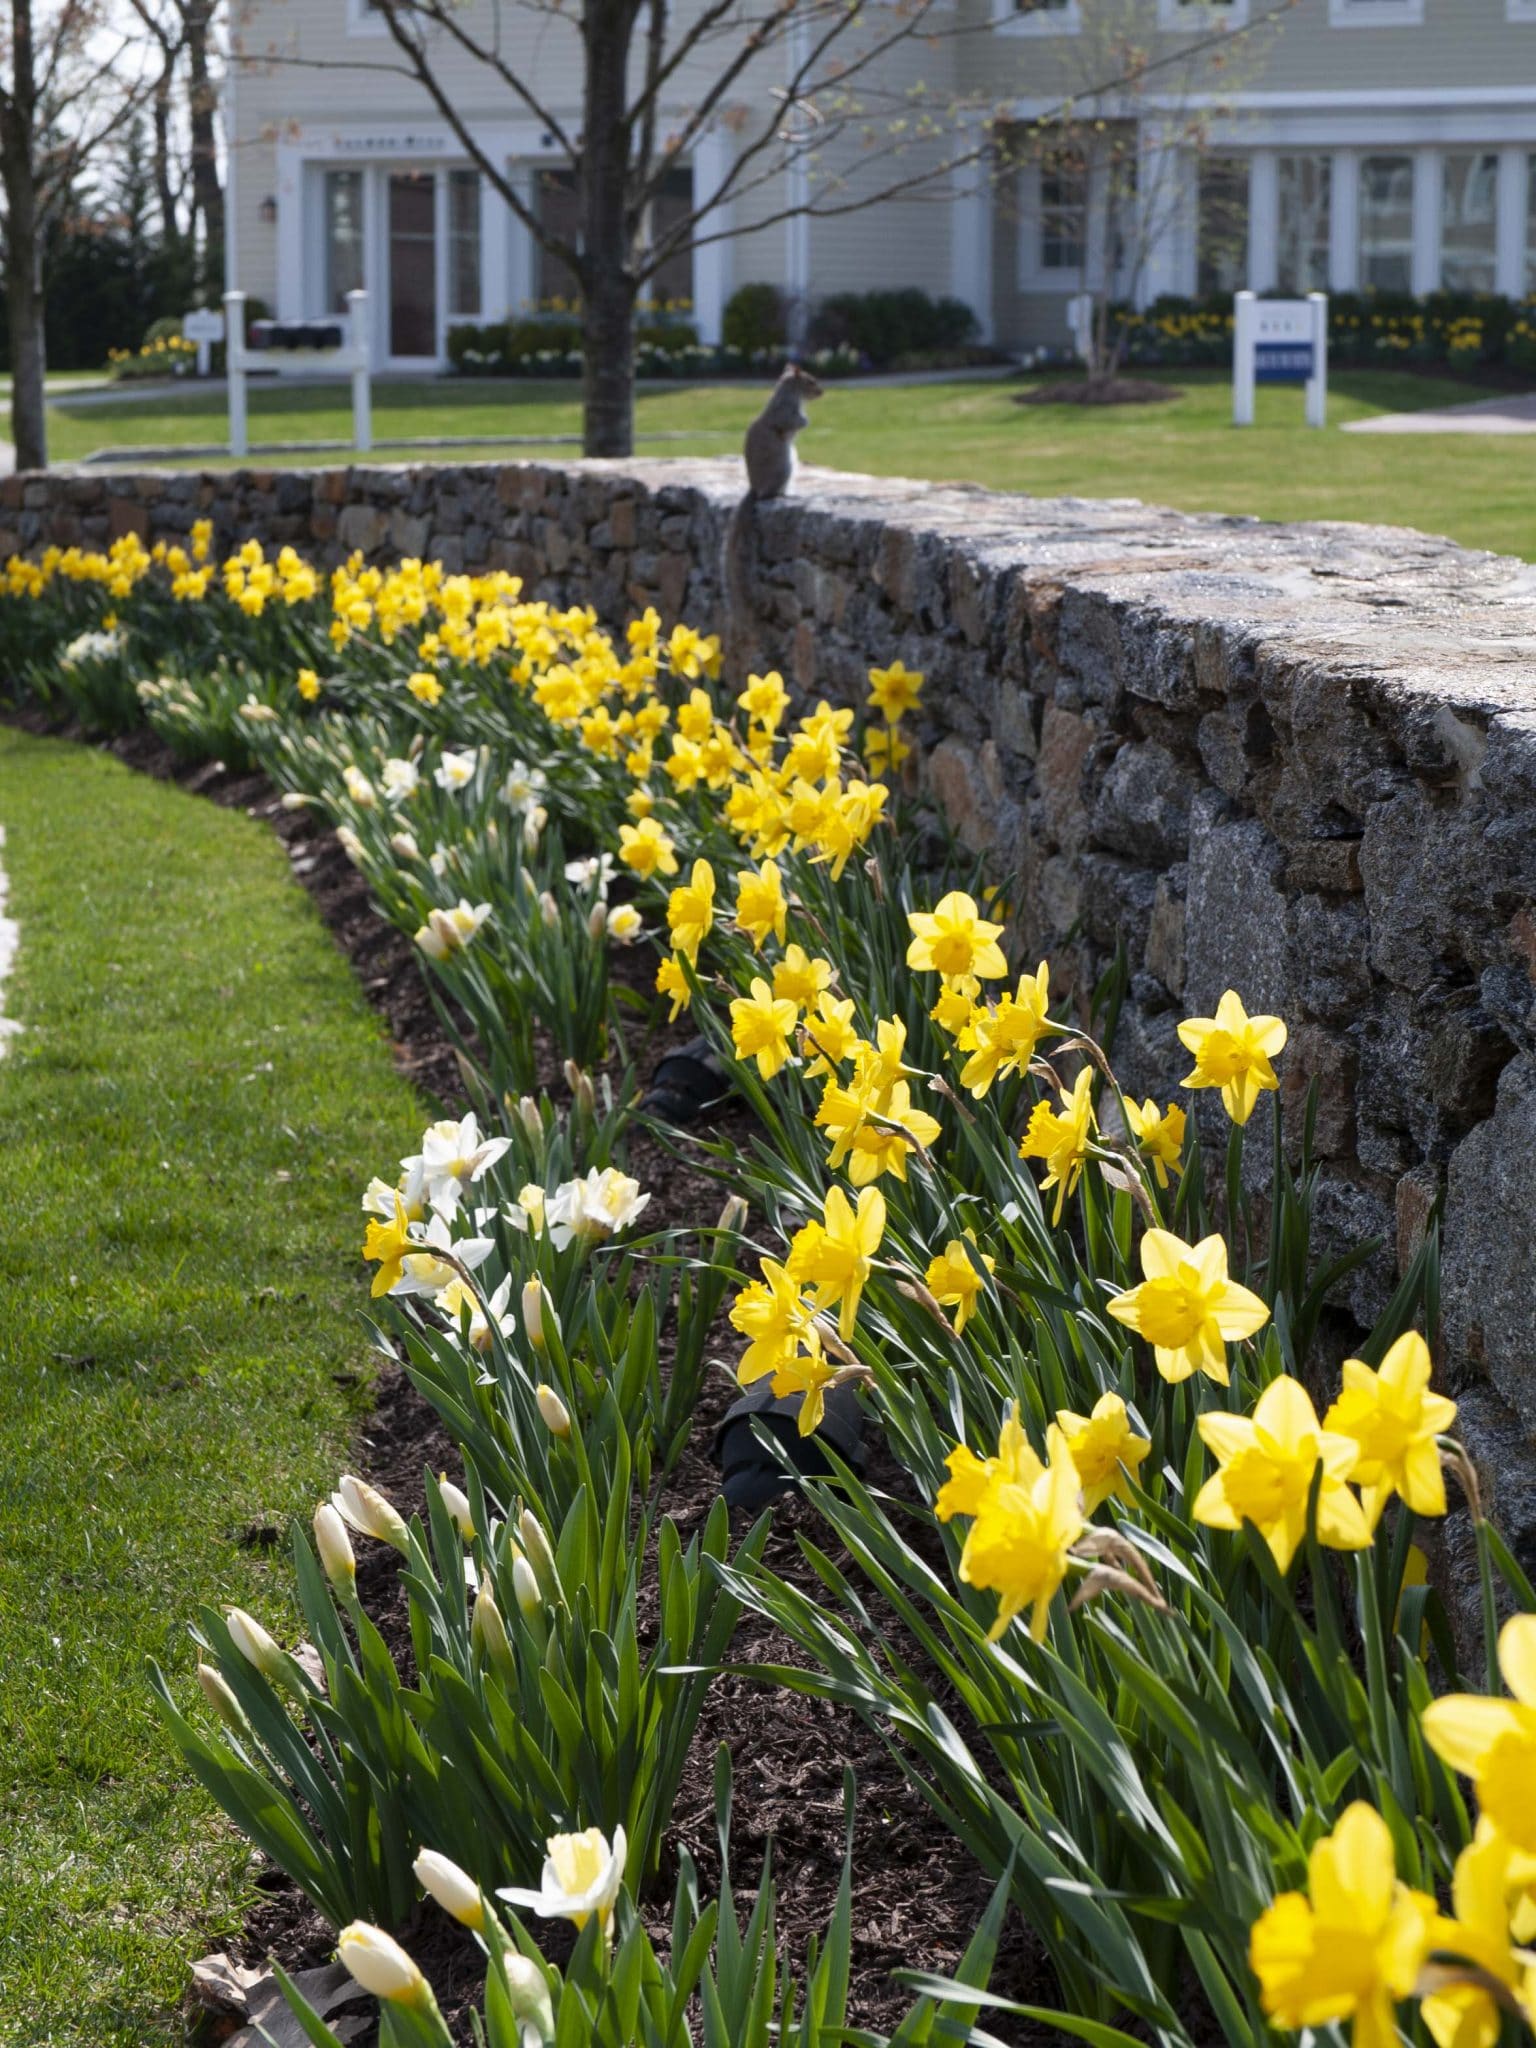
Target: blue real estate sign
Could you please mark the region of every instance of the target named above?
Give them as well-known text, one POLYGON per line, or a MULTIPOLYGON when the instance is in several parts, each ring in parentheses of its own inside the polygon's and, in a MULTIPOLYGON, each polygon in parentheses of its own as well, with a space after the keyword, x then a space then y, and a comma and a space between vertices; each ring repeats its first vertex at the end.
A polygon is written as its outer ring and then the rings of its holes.
POLYGON ((1314 349, 1311 342, 1269 341, 1258 340, 1255 346, 1255 381, 1262 384, 1277 384, 1306 383, 1312 378, 1314 371, 1314 349))
POLYGON ((1235 425, 1252 425, 1255 417, 1254 393, 1257 385, 1300 385, 1305 389, 1305 416, 1309 426, 1323 427, 1326 417, 1327 351, 1327 297, 1316 292, 1301 300, 1262 300, 1248 290, 1234 296, 1233 413, 1235 425))

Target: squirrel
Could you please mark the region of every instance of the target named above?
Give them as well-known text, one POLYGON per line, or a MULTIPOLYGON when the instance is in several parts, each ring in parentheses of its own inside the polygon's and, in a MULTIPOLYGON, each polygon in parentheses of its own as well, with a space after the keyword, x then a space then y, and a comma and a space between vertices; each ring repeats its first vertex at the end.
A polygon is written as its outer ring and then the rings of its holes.
POLYGON ((732 512, 725 535, 722 578, 728 606, 729 636, 739 643, 750 638, 751 601, 750 578, 751 529, 756 502, 784 496, 792 481, 796 465, 795 438, 809 423, 803 404, 822 395, 822 385, 798 363, 787 364, 760 414, 750 424, 743 444, 748 488, 732 512))

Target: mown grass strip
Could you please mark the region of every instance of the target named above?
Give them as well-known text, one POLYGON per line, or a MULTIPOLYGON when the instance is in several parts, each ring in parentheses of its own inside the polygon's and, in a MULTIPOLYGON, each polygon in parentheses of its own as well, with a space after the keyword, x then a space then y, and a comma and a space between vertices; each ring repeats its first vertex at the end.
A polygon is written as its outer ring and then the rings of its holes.
POLYGON ((4 1007, 24 1025, 0 1067, 0 1835, 0 2035, 10 2048, 144 2048, 182 2038, 175 2013, 190 1955, 239 1921, 247 1852, 182 1771, 150 1706, 141 1668, 148 1653, 190 1678, 185 1622, 200 1600, 236 1600, 279 1625, 292 1584, 285 1553, 261 1546, 330 1484, 366 1396, 358 1188, 420 1133, 421 1116, 356 985, 266 828, 76 746, 0 731, 0 818, 21 945, 4 1007))

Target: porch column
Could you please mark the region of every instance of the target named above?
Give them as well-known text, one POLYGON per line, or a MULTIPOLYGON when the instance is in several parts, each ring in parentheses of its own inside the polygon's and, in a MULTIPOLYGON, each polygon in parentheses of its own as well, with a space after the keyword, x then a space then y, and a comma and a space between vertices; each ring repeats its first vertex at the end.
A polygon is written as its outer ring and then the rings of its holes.
POLYGON ((1249 210, 1246 276, 1248 288, 1257 294, 1274 290, 1278 277, 1279 216, 1278 209, 1278 165, 1276 151, 1260 148, 1250 156, 1249 185, 1249 210))
POLYGON ((275 154, 275 196, 277 208, 275 259, 276 290, 274 312, 281 320, 303 320, 313 310, 305 304, 304 164, 296 144, 279 141, 275 154))
POLYGON ((1525 147, 1508 147, 1499 152, 1496 207, 1496 292, 1513 299, 1524 298, 1527 288, 1526 270, 1530 173, 1530 155, 1525 147))
MULTIPOLYGON (((721 342, 724 308, 731 289, 731 242, 722 238, 695 248, 692 257, 694 321, 702 343, 713 346, 721 342)), ((728 137, 713 127, 697 140, 692 159, 694 205, 702 205, 717 191, 730 169, 731 157, 728 137)), ((729 198, 719 205, 706 208, 695 231, 700 235, 719 234, 731 225, 732 205, 729 198)))
POLYGON ((1334 292, 1353 292, 1357 288, 1359 265, 1359 155, 1354 150, 1337 150, 1332 153, 1330 178, 1330 289, 1334 292))
POLYGON ((1413 197, 1411 290, 1420 297, 1437 289, 1439 283, 1443 164, 1439 150, 1419 149, 1413 157, 1413 197))
POLYGON ((977 319, 979 339, 989 344, 994 336, 993 241, 993 181, 997 171, 994 153, 989 149, 975 161, 955 167, 951 174, 950 294, 970 306, 977 319))

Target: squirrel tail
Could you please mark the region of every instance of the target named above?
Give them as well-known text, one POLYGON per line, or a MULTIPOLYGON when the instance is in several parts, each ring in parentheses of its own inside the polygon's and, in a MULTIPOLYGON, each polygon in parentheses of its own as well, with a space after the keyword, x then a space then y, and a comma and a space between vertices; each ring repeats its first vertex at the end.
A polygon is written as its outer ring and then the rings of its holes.
POLYGON ((749 491, 737 502, 727 523, 722 550, 721 580, 726 610, 726 649, 731 672, 744 677, 752 662, 754 647, 751 556, 755 534, 755 500, 749 491))

